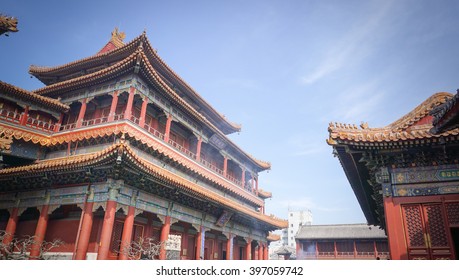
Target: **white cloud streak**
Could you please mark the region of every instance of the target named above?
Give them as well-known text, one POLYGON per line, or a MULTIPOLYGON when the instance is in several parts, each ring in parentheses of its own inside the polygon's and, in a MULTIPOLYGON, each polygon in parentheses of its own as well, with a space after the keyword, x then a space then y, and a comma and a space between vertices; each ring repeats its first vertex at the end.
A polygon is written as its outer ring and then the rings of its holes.
POLYGON ((392 6, 392 1, 385 1, 384 5, 379 7, 380 9, 368 15, 365 21, 347 34, 331 48, 327 52, 326 56, 320 64, 310 73, 301 78, 301 82, 304 84, 312 84, 338 70, 350 63, 354 63, 359 61, 371 52, 371 40, 368 39, 374 36, 381 36, 377 32, 385 18, 388 16, 392 6))

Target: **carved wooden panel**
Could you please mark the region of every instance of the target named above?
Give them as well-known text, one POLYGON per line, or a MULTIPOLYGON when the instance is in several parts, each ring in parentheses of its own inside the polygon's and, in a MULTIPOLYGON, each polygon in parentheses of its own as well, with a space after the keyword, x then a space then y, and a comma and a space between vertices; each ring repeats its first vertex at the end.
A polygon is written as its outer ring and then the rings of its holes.
POLYGON ((448 221, 450 226, 459 226, 459 202, 454 202, 452 203, 447 203, 445 204, 448 221))
POLYGON ((425 205, 424 207, 426 215, 426 224, 427 230, 429 235, 428 240, 430 244, 429 245, 433 247, 448 247, 448 240, 446 231, 445 226, 445 222, 442 213, 442 204, 433 204, 431 205, 425 205))
POLYGON ((420 206, 416 204, 417 205, 403 205, 402 207, 405 218, 406 226, 406 235, 408 247, 426 247, 425 236, 423 226, 422 218, 422 214, 420 206))

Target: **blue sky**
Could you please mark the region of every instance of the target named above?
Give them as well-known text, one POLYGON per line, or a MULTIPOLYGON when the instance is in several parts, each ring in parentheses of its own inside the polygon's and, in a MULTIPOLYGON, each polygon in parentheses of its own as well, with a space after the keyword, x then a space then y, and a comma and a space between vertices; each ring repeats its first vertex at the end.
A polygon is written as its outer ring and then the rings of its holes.
POLYGON ((28 75, 28 67, 32 64, 43 66, 56 66, 92 55, 99 51, 109 39, 114 26, 126 33, 126 42, 146 31, 150 41, 165 62, 213 106, 230 120, 243 125, 242 133, 229 136, 236 144, 257 158, 271 162, 272 171, 260 173, 260 187, 273 193, 273 198, 267 201, 267 212, 286 219, 288 207, 312 210, 315 224, 333 224, 366 222, 338 160, 332 156, 332 149, 326 144, 328 123, 332 121, 357 124, 365 121, 372 127, 385 126, 407 113, 431 95, 441 91, 455 93, 459 85, 457 78, 459 71, 459 2, 451 0, 347 1, 280 0, 276 1, 115 1, 20 1, 5 0, 0 7, 0 13, 18 17, 20 32, 0 37, 0 80, 31 90, 42 87, 40 82, 28 75))

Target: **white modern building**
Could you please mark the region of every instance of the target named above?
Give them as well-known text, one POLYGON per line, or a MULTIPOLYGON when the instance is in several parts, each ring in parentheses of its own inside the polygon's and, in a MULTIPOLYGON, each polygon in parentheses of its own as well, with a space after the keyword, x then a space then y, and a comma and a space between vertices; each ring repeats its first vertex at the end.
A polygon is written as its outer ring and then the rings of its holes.
POLYGON ((308 209, 297 209, 289 208, 288 213, 288 228, 276 231, 273 233, 281 236, 280 240, 275 242, 271 242, 269 249, 269 259, 278 259, 276 252, 278 250, 283 246, 294 252, 296 251, 295 236, 302 225, 311 225, 313 220, 312 216, 312 212, 308 209))

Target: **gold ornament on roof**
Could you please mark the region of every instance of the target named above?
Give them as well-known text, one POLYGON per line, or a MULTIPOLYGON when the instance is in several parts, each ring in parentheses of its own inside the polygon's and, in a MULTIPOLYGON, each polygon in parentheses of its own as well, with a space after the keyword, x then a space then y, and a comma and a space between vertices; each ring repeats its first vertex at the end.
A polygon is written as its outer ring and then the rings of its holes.
POLYGON ((17 27, 18 21, 16 18, 7 16, 0 14, 0 35, 4 34, 5 32, 5 36, 8 36, 8 32, 16 32, 18 31, 17 27))
POLYGON ((118 28, 116 27, 112 32, 111 34, 112 36, 110 41, 117 47, 120 47, 124 45, 123 39, 124 40, 126 36, 124 32, 119 32, 118 28))

